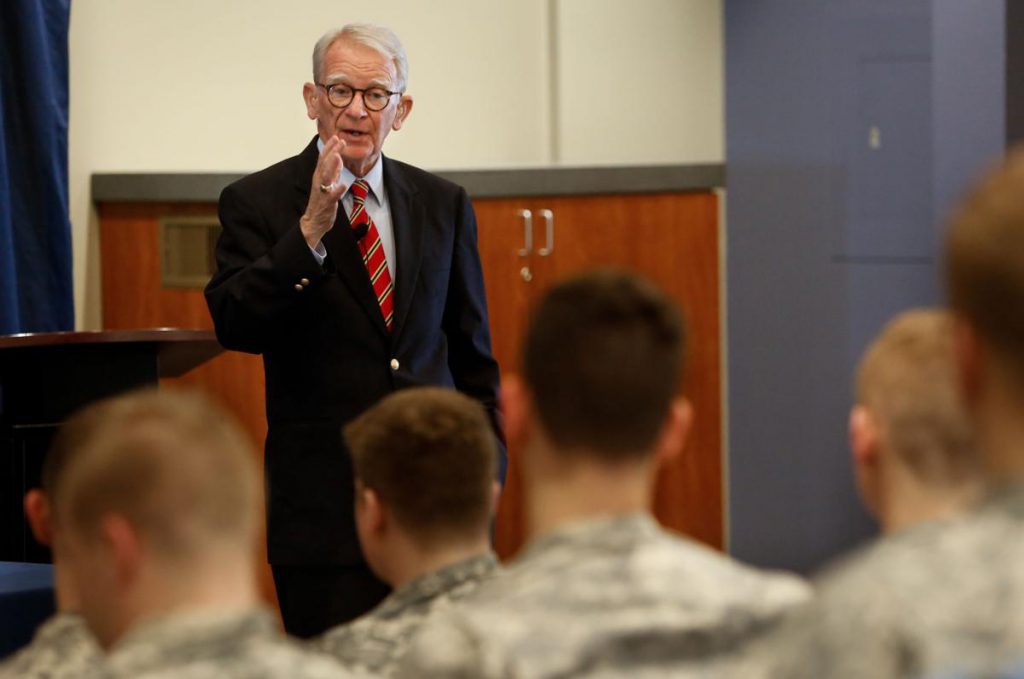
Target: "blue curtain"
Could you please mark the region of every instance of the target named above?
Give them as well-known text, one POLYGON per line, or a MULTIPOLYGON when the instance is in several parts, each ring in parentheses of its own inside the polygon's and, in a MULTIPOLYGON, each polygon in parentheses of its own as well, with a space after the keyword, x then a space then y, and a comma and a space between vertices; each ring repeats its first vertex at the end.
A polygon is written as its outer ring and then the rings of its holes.
POLYGON ((70 221, 68 215, 68 175, 67 152, 68 108, 68 35, 71 0, 0 0, 0 197, 0 334, 68 330, 74 326, 70 221))

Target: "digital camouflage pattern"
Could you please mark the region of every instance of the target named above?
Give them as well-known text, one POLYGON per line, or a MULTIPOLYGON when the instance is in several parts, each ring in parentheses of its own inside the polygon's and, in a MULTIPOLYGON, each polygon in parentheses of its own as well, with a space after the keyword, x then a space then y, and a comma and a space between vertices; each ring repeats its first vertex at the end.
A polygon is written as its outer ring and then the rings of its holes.
POLYGON ((130 677, 134 679, 267 679, 285 677, 296 679, 345 679, 354 676, 328 657, 308 652, 279 632, 275 620, 264 610, 244 612, 188 612, 170 615, 144 623, 131 631, 114 647, 108 659, 107 676, 118 679, 130 677))
POLYGON ((102 652, 80 615, 72 613, 58 613, 39 627, 31 643, 0 665, 0 678, 17 677, 25 679, 48 679, 77 678, 97 668, 102 661, 102 652))
POLYGON ((396 590, 374 609, 359 619, 331 630, 312 642, 314 648, 329 653, 347 667, 367 671, 379 676, 390 676, 394 673, 412 638, 431 614, 466 596, 499 571, 499 564, 493 552, 465 560, 419 577, 396 590))
POLYGON ((738 650, 776 624, 786 613, 809 597, 809 587, 795 576, 768 573, 749 568, 691 540, 664 531, 645 513, 577 522, 533 541, 505 572, 484 585, 462 603, 433 618, 416 639, 398 675, 412 677, 616 677, 669 676, 678 677, 725 676, 738 650))
POLYGON ((875 542, 822 574, 816 581, 816 600, 788 622, 752 661, 764 667, 756 674, 788 679, 871 677, 877 679, 953 676, 993 676, 997 670, 1024 657, 1024 487, 1004 489, 977 511, 958 519, 924 524, 875 542))

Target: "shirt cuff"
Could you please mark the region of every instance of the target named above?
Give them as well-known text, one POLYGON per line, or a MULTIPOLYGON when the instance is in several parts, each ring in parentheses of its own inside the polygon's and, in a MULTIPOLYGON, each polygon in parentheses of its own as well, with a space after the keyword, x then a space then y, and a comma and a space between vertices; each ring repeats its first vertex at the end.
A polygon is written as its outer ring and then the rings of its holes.
POLYGON ((319 265, 322 266, 326 258, 327 254, 326 250, 321 240, 317 244, 315 248, 310 248, 311 252, 319 265))

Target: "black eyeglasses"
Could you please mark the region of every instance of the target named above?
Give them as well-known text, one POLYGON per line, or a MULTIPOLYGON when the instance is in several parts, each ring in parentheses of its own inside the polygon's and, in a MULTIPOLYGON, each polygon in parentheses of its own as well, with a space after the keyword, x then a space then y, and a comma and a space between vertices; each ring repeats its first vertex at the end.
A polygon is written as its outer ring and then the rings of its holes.
POLYGON ((344 108, 351 104, 356 93, 362 93, 364 106, 369 110, 375 112, 383 110, 389 103, 392 96, 402 93, 388 90, 382 87, 370 87, 365 89, 355 88, 343 83, 328 85, 317 82, 317 86, 326 89, 328 101, 337 108, 344 108))

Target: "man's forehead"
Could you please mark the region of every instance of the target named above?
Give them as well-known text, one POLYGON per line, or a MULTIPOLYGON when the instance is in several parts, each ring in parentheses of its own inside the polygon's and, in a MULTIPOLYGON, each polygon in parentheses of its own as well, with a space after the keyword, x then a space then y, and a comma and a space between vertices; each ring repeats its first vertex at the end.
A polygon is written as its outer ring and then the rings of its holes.
POLYGON ((324 82, 329 85, 343 83, 352 85, 379 86, 389 90, 393 85, 393 78, 385 77, 369 77, 357 75, 353 76, 350 71, 338 70, 334 72, 330 72, 324 77, 324 82))
POLYGON ((349 82, 358 81, 382 85, 386 87, 392 84, 397 74, 393 61, 385 55, 372 48, 363 45, 340 41, 331 46, 324 58, 324 67, 325 79, 330 83, 342 81, 349 82))

